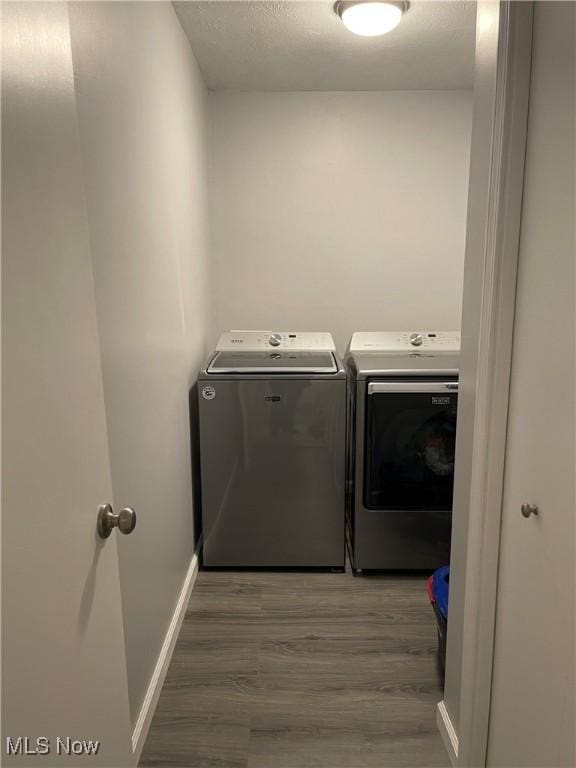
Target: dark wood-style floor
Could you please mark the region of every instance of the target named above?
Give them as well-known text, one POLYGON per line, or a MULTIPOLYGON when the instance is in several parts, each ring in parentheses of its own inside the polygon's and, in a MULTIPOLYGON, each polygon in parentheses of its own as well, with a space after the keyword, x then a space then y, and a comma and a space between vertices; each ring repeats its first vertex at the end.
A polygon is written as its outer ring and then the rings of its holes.
POLYGON ((441 697, 436 655, 437 646, 434 616, 426 598, 425 579, 420 576, 354 576, 346 574, 316 573, 201 572, 198 577, 140 763, 144 766, 185 766, 191 768, 429 768, 450 764, 435 725, 435 704, 441 697))

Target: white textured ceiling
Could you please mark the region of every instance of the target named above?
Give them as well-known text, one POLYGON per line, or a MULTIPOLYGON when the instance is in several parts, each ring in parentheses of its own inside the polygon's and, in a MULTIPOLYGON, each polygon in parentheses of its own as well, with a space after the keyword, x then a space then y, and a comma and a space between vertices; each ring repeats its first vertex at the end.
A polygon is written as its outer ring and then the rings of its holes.
POLYGON ((458 89, 471 88, 473 75, 476 3, 472 2, 441 2, 416 0, 412 3, 398 27, 382 37, 365 38, 354 35, 345 28, 333 9, 334 2, 310 0, 285 0, 281 2, 234 0, 206 0, 173 3, 185 30, 209 88, 215 90, 270 91, 458 89))

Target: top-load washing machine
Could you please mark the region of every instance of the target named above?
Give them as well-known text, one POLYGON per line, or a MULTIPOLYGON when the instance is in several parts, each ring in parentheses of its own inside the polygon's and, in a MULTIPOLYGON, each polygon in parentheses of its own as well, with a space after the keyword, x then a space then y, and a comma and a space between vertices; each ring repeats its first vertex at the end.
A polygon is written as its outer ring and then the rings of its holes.
POLYGON ((316 567, 342 569, 345 563, 345 508, 346 374, 329 333, 236 331, 223 334, 198 379, 203 549, 203 565, 210 567, 316 567))
POLYGON ((457 332, 418 331, 414 332, 355 332, 350 342, 345 360, 349 378, 347 473, 347 520, 351 561, 355 571, 367 569, 432 569, 449 562, 454 472, 460 338, 457 332))

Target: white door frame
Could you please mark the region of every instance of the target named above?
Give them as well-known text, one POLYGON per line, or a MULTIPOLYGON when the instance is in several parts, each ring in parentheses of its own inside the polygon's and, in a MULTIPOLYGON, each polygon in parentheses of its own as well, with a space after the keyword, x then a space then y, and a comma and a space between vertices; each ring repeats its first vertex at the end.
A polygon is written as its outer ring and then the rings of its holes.
POLYGON ((478 7, 477 44, 466 255, 466 260, 481 265, 481 281, 476 285, 465 285, 464 296, 475 291, 480 306, 478 316, 467 324, 467 316, 464 310, 462 331, 463 361, 475 359, 476 369, 468 421, 474 429, 460 438, 471 441, 471 465, 466 552, 461 554, 465 567, 463 613, 460 627, 449 627, 448 651, 450 655, 450 631, 461 631, 462 649, 458 730, 453 727, 444 702, 438 705, 438 724, 454 766, 485 766, 488 737, 504 469, 519 242, 531 64, 533 3, 480 0, 478 7))

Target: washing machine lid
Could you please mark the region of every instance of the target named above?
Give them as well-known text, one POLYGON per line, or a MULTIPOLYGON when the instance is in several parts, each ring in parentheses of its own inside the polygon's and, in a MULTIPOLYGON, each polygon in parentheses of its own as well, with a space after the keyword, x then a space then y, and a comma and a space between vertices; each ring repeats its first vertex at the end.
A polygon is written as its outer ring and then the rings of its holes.
POLYGON ((207 368, 207 374, 256 374, 260 375, 281 374, 334 374, 339 370, 333 353, 328 351, 268 350, 264 351, 242 352, 218 351, 207 368))

